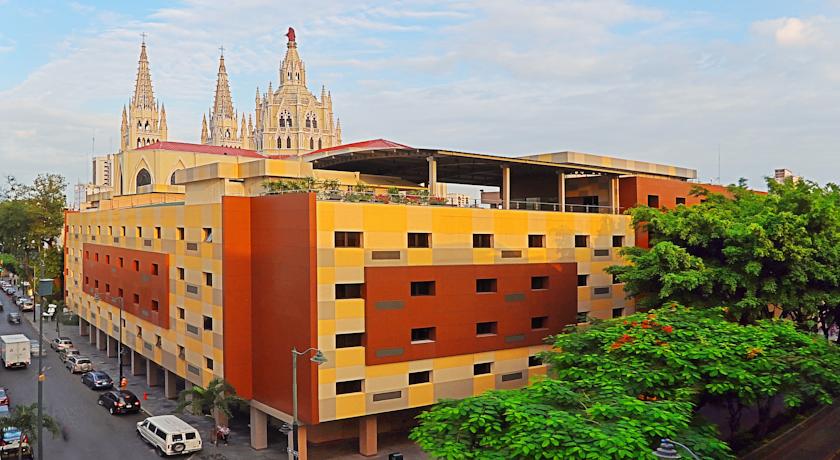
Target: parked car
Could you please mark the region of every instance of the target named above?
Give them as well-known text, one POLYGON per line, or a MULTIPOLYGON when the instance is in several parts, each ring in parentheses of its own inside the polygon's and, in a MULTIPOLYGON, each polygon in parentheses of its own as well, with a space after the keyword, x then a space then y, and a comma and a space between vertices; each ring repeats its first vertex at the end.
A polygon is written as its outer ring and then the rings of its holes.
POLYGON ((92 362, 89 357, 75 356, 69 356, 65 362, 65 367, 72 373, 89 372, 93 370, 93 366, 92 362))
POLYGON ((72 340, 68 337, 57 337, 51 341, 50 346, 54 351, 59 351, 65 348, 69 348, 73 347, 72 340))
POLYGON ((8 417, 12 414, 8 405, 0 405, 0 418, 3 418, 8 417))
POLYGON ((57 307, 55 306, 56 305, 50 304, 46 310, 41 313, 42 317, 46 320, 50 320, 53 319, 57 307))
POLYGON ((0 458, 5 459, 16 459, 20 457, 28 459, 32 459, 32 451, 26 436, 23 436, 21 431, 14 427, 7 427, 2 430, 2 437, 0 440, 0 458))
POLYGON ((97 403, 107 409, 111 415, 126 413, 134 413, 139 412, 141 404, 139 400, 131 391, 125 390, 115 390, 102 393, 99 397, 97 403))
POLYGON ((69 357, 74 356, 80 356, 80 351, 75 348, 65 348, 59 352, 59 357, 62 362, 66 363, 69 357))
POLYGON ((9 399, 8 389, 5 387, 0 387, 0 406, 9 406, 10 404, 10 397, 9 399))
POLYGON ((93 371, 82 374, 81 379, 82 383, 94 390, 105 389, 113 388, 113 381, 107 373, 100 371, 93 371))
POLYGON ((147 442, 152 445, 160 456, 177 455, 200 451, 202 447, 202 442, 198 430, 174 415, 163 415, 146 418, 143 422, 137 422, 137 434, 147 442))
POLYGON ((40 351, 41 356, 46 356, 46 352, 41 350, 39 341, 35 339, 30 339, 30 351, 31 355, 38 356, 40 351))
POLYGON ((7 314, 7 322, 10 324, 21 324, 21 317, 20 313, 16 312, 11 312, 7 314))
POLYGON ((34 302, 30 299, 25 299, 23 303, 20 307, 21 312, 26 312, 33 311, 34 309, 34 302))

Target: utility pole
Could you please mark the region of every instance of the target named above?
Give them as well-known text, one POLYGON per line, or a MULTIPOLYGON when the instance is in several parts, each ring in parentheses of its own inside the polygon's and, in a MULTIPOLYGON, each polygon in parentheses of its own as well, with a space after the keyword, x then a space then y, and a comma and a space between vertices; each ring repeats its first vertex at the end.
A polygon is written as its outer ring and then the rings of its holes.
MULTIPOLYGON (((38 400, 37 425, 38 460, 44 460, 43 447, 43 386, 45 379, 43 363, 43 315, 39 315, 39 335, 38 340, 39 344, 38 365, 38 381, 37 396, 38 400)), ((52 295, 53 283, 53 279, 41 279, 39 278, 37 292, 40 297, 41 310, 43 311, 46 301, 46 296, 52 295)), ((42 263, 40 272, 43 273, 44 268, 42 263)))

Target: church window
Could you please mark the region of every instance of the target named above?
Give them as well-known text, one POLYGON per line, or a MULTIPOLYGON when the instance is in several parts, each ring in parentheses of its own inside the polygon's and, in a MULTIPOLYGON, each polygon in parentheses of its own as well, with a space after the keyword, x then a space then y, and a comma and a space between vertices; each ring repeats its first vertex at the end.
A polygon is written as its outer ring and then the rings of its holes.
POLYGON ((138 125, 137 128, 140 132, 141 130, 142 132, 143 128, 142 122, 138 121, 138 125))
POLYGON ((281 116, 279 120, 279 126, 281 127, 285 127, 286 123, 285 122, 285 118, 284 118, 281 116))
POLYGON ((318 141, 318 148, 319 150, 322 149, 322 141, 320 138, 318 141))
POLYGON ((138 188, 142 186, 151 184, 151 177, 149 171, 144 168, 137 173, 136 180, 136 185, 138 188))
POLYGON ((146 121, 144 129, 145 131, 149 131, 149 123, 150 122, 146 121))
POLYGON ((140 148, 141 146, 141 138, 137 138, 137 148, 140 148))
POLYGON ((230 138, 231 134, 229 129, 227 129, 225 133, 225 138, 228 139, 230 138))
POLYGON ((289 114, 288 116, 287 114, 287 126, 291 128, 292 126, 292 119, 289 114))
POLYGON ((317 120, 313 115, 312 122, 312 126, 313 128, 317 128, 317 120))
POLYGON ((291 138, 289 137, 287 137, 286 142, 286 146, 287 148, 291 148, 291 138))
POLYGON ((311 126, 311 121, 309 115, 307 115, 305 124, 306 128, 310 128, 311 126))
POLYGON ((278 149, 282 149, 283 148, 283 144, 282 139, 283 138, 279 137, 277 139, 277 147, 278 149))
POLYGON ((310 147, 309 145, 310 150, 314 150, 314 139, 312 138, 310 138, 310 147))
POLYGON ((174 170, 170 178, 170 184, 172 185, 176 185, 175 176, 175 175, 178 170, 174 170))

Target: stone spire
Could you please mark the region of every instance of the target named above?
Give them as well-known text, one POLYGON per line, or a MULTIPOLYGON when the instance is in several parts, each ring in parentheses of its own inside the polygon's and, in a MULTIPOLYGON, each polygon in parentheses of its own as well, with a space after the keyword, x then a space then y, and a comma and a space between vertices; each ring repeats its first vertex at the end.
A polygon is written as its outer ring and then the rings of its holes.
POLYGON ((214 114, 219 115, 233 116, 234 112, 227 73, 225 65, 223 52, 223 50, 219 60, 219 67, 217 75, 217 82, 213 110, 214 114))
POLYGON ((219 69, 217 73, 217 81, 213 105, 210 111, 207 122, 202 121, 202 143, 210 145, 238 148, 242 147, 242 138, 238 133, 239 129, 238 114, 234 108, 231 95, 229 82, 224 59, 224 48, 220 47, 219 69))
POLYGON ((139 60, 136 81, 134 96, 131 104, 136 108, 145 109, 151 109, 155 107, 155 102, 146 47, 145 40, 141 43, 141 52, 139 60))
POLYGON ((208 130, 206 118, 206 115, 202 116, 201 138, 201 144, 206 144, 208 139, 208 130))
POLYGON ((280 78, 281 86, 290 85, 297 85, 306 86, 305 66, 300 57, 297 50, 296 36, 293 28, 289 27, 289 31, 286 35, 288 39, 286 54, 280 66, 280 78))

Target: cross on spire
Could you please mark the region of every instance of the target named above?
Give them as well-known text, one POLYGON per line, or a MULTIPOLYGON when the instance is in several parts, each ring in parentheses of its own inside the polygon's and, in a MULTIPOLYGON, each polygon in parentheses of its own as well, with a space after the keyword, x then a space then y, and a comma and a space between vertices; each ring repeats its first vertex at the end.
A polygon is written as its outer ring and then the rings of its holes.
POLYGON ((223 45, 224 44, 222 44, 219 49, 221 54, 221 57, 225 56, 224 55, 224 49, 225 49, 223 45))
POLYGON ((143 33, 141 33, 142 40, 142 44, 146 45, 145 44, 145 40, 147 35, 144 31, 143 33))

